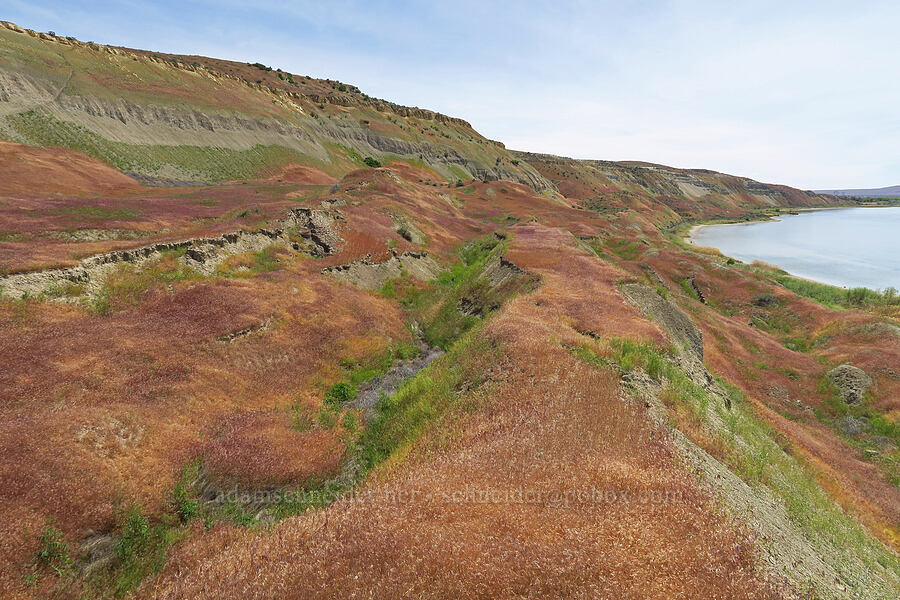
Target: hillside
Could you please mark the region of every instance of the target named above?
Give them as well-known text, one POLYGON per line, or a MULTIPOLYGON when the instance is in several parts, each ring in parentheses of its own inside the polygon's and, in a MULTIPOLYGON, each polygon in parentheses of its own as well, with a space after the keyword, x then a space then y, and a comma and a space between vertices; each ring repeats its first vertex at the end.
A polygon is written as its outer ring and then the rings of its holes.
POLYGON ((216 59, 109 47, 3 25, 0 29, 0 272, 0 542, 0 598, 526 598, 896 598, 900 593, 900 304, 895 294, 853 293, 793 278, 764 264, 747 265, 681 239, 691 224, 707 220, 747 220, 850 201, 716 172, 515 152, 483 137, 463 120, 367 97, 351 85, 216 59))
POLYGON ((900 197, 900 185, 881 188, 857 189, 846 189, 822 191, 820 193, 825 194, 829 194, 837 196, 846 196, 866 198, 895 198, 900 197))
POLYGON ((575 199, 588 208, 632 207, 630 203, 649 197, 664 205, 664 209, 655 211, 659 217, 706 218, 728 218, 773 208, 827 206, 840 204, 839 200, 825 194, 803 191, 785 186, 760 183, 751 179, 704 170, 688 170, 647 163, 588 160, 577 160, 549 155, 515 152, 517 157, 530 163, 566 197, 575 199))
POLYGON ((3 52, 0 73, 0 134, 9 140, 36 145, 58 145, 80 150, 123 171, 167 179, 198 181, 221 181, 276 174, 282 164, 302 164, 338 175, 363 165, 363 158, 402 158, 432 166, 449 179, 500 178, 525 182, 539 189, 547 184, 526 165, 513 165, 502 145, 481 137, 468 123, 425 110, 408 108, 369 98, 358 92, 342 93, 346 86, 291 75, 297 86, 262 68, 204 59, 204 66, 192 57, 181 58, 98 45, 22 29, 13 24, 1 23, 0 38, 3 52))

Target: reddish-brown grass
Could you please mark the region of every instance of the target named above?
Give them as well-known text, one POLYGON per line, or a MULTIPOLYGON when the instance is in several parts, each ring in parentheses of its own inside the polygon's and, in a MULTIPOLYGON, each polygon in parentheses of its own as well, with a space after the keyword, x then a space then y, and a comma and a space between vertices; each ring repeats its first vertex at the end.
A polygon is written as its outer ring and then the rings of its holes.
POLYGON ((511 598, 515 597, 682 598, 768 598, 778 594, 760 576, 754 562, 752 537, 720 516, 692 478, 676 464, 665 435, 651 424, 643 406, 622 399, 614 372, 595 370, 570 355, 559 342, 581 338, 565 321, 578 321, 592 309, 600 314, 621 313, 615 321, 599 319, 591 324, 605 336, 628 324, 651 335, 654 328, 636 316, 611 284, 613 270, 571 246, 566 233, 542 227, 519 227, 510 254, 521 266, 541 273, 545 284, 538 292, 512 301, 482 334, 503 352, 472 367, 472 373, 488 379, 465 393, 461 403, 473 402, 477 409, 431 431, 404 463, 393 463, 381 477, 376 476, 357 499, 339 502, 323 512, 286 520, 269 533, 253 533, 224 526, 175 550, 161 579, 147 588, 147 596, 161 598, 417 597, 511 598), (580 283, 554 269, 561 263, 574 263, 580 283), (548 263, 540 248, 554 247, 559 263, 548 263))
POLYGON ((138 182, 107 165, 80 152, 59 148, 40 148, 9 142, 0 142, 0 197, 47 195, 81 196, 105 194, 139 187, 138 182))
MULTIPOLYGON (((283 215, 301 199, 342 199, 341 244, 337 254, 320 260, 284 257, 276 271, 231 279, 210 278, 154 285, 100 318, 79 307, 29 301, 0 303, 0 456, 0 507, 10 516, 0 527, 0 595, 22 594, 22 573, 34 559, 39 530, 52 519, 72 543, 115 526, 114 502, 138 502, 151 512, 162 507, 183 463, 199 455, 219 481, 242 486, 297 486, 334 472, 344 450, 338 430, 291 430, 288 406, 318 407, 325 387, 340 378, 342 358, 358 359, 409 337, 396 303, 325 277, 322 267, 419 248, 398 236, 391 215, 404 217, 426 235, 426 250, 446 261, 461 243, 502 229, 513 235, 507 259, 541 277, 540 289, 505 306, 482 335, 505 354, 470 368, 485 374, 460 390, 472 413, 455 412, 412 450, 409 461, 393 460, 366 484, 375 497, 286 521, 267 534, 223 525, 207 533, 198 528, 176 549, 159 581, 148 584, 142 595, 168 597, 430 596, 512 597, 518 595, 617 597, 769 597, 777 594, 754 565, 752 535, 722 517, 675 461, 665 435, 651 425, 643 409, 621 399, 613 373, 593 370, 567 353, 561 345, 585 340, 578 332, 664 344, 664 333, 625 302, 617 288, 619 280, 645 277, 641 262, 650 263, 704 332, 708 365, 747 392, 760 413, 817 469, 826 488, 876 532, 897 521, 897 493, 880 471, 796 404, 824 406, 815 384, 829 363, 851 360, 876 376, 873 407, 894 415, 899 384, 886 373, 900 363, 897 345, 868 327, 872 315, 832 311, 776 288, 762 276, 722 266, 723 258, 686 252, 666 242, 653 223, 678 219, 669 205, 635 192, 616 196, 614 207, 631 210, 610 215, 579 209, 573 198, 551 200, 513 182, 471 182, 459 187, 437 187, 434 172, 401 162, 348 173, 333 194, 320 173, 290 168, 272 181, 185 189, 140 189, 61 197, 39 193, 0 203, 0 243, 0 266, 10 271, 69 263, 89 253, 261 225, 283 215), (552 493, 597 489, 640 499, 671 491, 664 502, 498 504, 444 501, 446 493, 468 489, 526 489, 552 493), (774 292, 794 334, 829 338, 812 354, 790 351, 776 334, 748 326, 754 295, 774 292), (597 260, 576 237, 623 239, 635 243, 637 259, 597 260), (84 242, 48 237, 47 232, 87 228, 141 231, 141 239, 84 242), (692 274, 712 306, 704 306, 680 292, 679 280, 692 274), (271 327, 229 343, 217 338, 265 322, 271 327), (416 490, 415 502, 394 501, 416 490)), ((582 181, 584 195, 610 183, 582 181)))

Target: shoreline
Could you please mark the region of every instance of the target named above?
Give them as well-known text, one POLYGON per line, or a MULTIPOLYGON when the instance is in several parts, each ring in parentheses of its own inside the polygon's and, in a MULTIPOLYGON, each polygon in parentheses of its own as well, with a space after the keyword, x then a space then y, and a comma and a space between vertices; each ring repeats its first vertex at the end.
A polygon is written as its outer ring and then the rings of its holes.
POLYGON ((758 218, 753 218, 742 220, 710 220, 692 225, 681 236, 682 240, 691 245, 703 248, 712 248, 721 252, 718 248, 696 244, 693 239, 694 235, 701 229, 705 227, 728 225, 746 225, 771 221, 777 221, 779 217, 787 215, 792 216, 802 213, 835 210, 841 210, 853 208, 881 208, 874 206, 824 206, 822 207, 807 207, 793 208, 781 210, 777 213, 765 215, 761 214, 758 218))
POLYGON ((757 218, 742 220, 724 221, 716 221, 712 220, 693 224, 679 235, 682 242, 692 248, 711 250, 728 259, 750 266, 757 262, 766 267, 774 269, 791 278, 843 290, 849 290, 859 288, 869 289, 877 293, 882 293, 887 289, 895 286, 889 285, 883 288, 873 288, 863 285, 855 286, 832 283, 794 273, 782 265, 757 260, 752 263, 747 263, 743 260, 725 253, 722 249, 714 246, 707 246, 697 242, 695 238, 699 231, 706 227, 734 225, 747 225, 772 221, 780 221, 779 217, 786 215, 796 216, 801 213, 830 210, 841 210, 851 208, 900 208, 900 206, 831 206, 825 207, 802 208, 785 210, 776 214, 761 215, 757 218))

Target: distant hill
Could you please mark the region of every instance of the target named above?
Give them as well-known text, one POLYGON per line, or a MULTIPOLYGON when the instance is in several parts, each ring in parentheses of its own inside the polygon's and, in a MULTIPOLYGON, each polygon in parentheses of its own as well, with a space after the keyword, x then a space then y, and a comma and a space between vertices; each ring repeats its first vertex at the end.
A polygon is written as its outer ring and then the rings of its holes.
POLYGON ((817 193, 830 194, 840 196, 871 197, 900 197, 900 185, 896 185, 882 188, 862 189, 825 190, 818 190, 817 193))

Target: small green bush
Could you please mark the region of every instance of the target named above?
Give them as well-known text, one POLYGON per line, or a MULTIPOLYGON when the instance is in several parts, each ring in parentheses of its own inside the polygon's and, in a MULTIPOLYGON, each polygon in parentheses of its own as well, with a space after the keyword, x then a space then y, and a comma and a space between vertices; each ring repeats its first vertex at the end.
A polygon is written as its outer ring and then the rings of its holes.
POLYGON ((142 552, 149 540, 151 532, 149 523, 139 507, 133 507, 126 512, 122 533, 116 545, 116 554, 119 559, 126 562, 142 552))
POLYGON ((387 298, 396 298, 396 289, 394 280, 388 280, 380 289, 379 287, 378 293, 387 298))
POLYGON ((95 588, 97 597, 126 597, 149 576, 160 571, 165 561, 167 550, 171 544, 178 540, 184 530, 168 526, 164 523, 151 524, 139 506, 133 506, 124 513, 122 527, 114 549, 117 561, 91 579, 90 586, 95 588))
POLYGON ((351 401, 356 397, 357 391, 356 386, 346 382, 338 382, 330 387, 326 392, 325 397, 325 404, 331 407, 338 408, 345 403, 351 401))
POLYGON ((365 157, 363 161, 368 167, 375 168, 381 167, 382 163, 376 159, 372 157, 365 157))
POLYGON ((358 421, 355 413, 351 412, 347 412, 342 420, 342 424, 344 428, 350 432, 355 432, 358 428, 358 421))
POLYGON ((38 563, 51 569, 59 576, 71 565, 71 560, 69 554, 69 545, 63 538, 62 533, 57 529, 51 525, 46 525, 39 537, 39 549, 37 555, 38 563))
POLYGON ((182 523, 187 523, 197 516, 199 512, 200 505, 191 487, 191 480, 196 475, 199 468, 199 464, 193 464, 184 469, 181 477, 179 481, 175 486, 170 494, 170 503, 175 513, 182 523))

